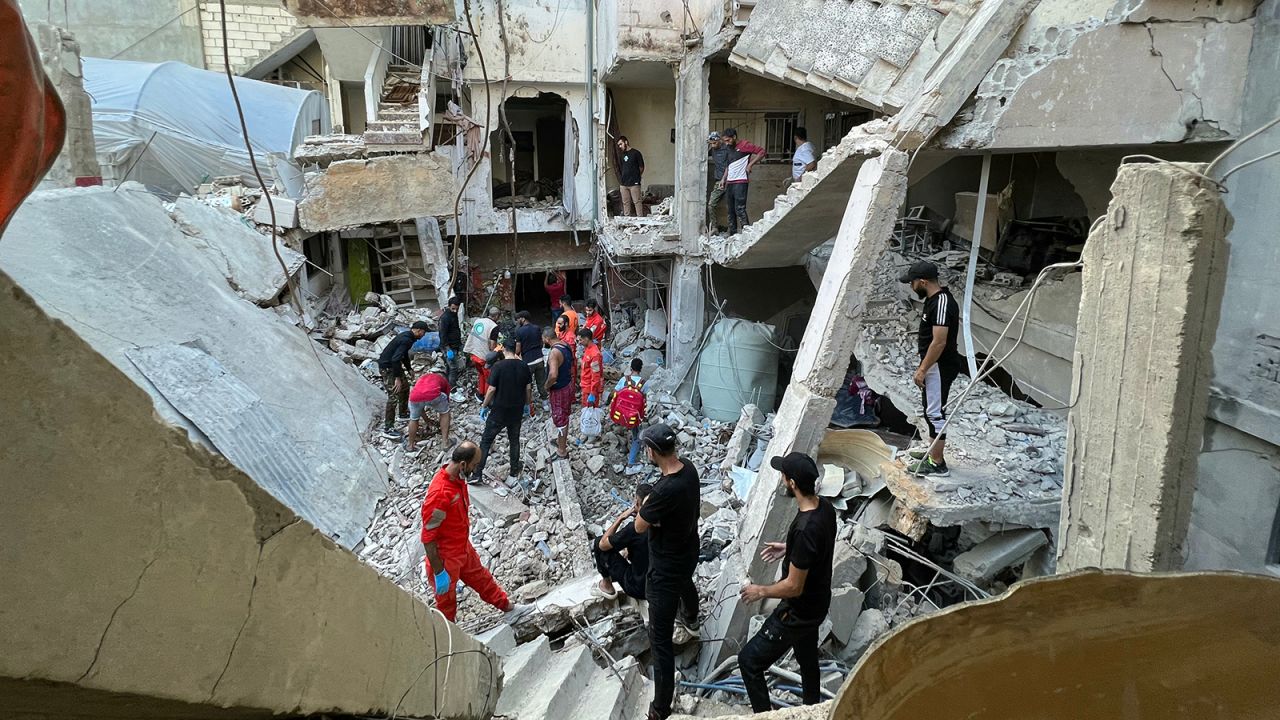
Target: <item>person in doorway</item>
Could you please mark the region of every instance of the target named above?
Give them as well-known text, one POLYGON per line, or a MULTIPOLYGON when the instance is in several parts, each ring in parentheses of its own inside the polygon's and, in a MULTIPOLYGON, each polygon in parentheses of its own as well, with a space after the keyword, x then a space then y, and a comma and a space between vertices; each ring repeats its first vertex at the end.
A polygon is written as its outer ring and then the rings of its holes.
POLYGON ((546 364, 543 352, 542 333, 542 328, 532 322, 530 313, 523 310, 515 314, 517 325, 515 332, 516 346, 516 351, 528 366, 535 380, 535 387, 540 400, 546 400, 546 392, 545 388, 547 376, 546 364))
POLYGON ((736 129, 728 128, 722 132, 722 138, 731 148, 721 184, 725 191, 728 205, 729 227, 730 235, 736 234, 748 224, 747 207, 749 176, 753 168, 765 155, 764 149, 747 141, 738 139, 736 129))
POLYGON ((913 377, 914 383, 921 388, 923 409, 931 441, 927 448, 908 451, 915 461, 909 465, 909 471, 918 476, 946 476, 950 474, 944 457, 946 416, 945 409, 952 383, 966 363, 957 348, 960 320, 959 305, 946 287, 940 286, 938 267, 931 262, 922 260, 914 263, 898 278, 900 282, 907 283, 924 304, 917 331, 917 346, 921 359, 913 377))
POLYGON ((440 313, 439 327, 441 350, 444 354, 446 365, 446 378, 451 386, 455 385, 459 379, 459 375, 465 367, 465 357, 463 353, 463 339, 458 312, 462 304, 460 298, 454 296, 449 299, 447 307, 440 313))
POLYGON ((422 526, 421 539, 424 546, 427 575, 436 595, 437 609, 450 621, 456 620, 457 601, 455 584, 460 581, 473 590, 487 603, 505 612, 504 621, 509 624, 517 621, 533 610, 535 606, 513 604, 488 570, 484 568, 470 539, 469 507, 470 501, 466 479, 482 461, 483 455, 475 443, 468 441, 459 444, 451 453, 450 461, 437 472, 430 483, 422 508, 422 526))
POLYGON ((450 441, 450 416, 449 395, 451 387, 443 371, 443 367, 437 366, 416 381, 409 393, 408 400, 409 415, 408 434, 405 447, 407 456, 415 457, 421 452, 417 445, 419 425, 424 410, 428 408, 437 413, 439 420, 441 442, 446 448, 450 441))
POLYGON ((626 595, 638 600, 645 600, 645 576, 649 567, 648 538, 635 530, 634 522, 626 522, 637 514, 652 490, 650 484, 642 483, 636 489, 635 504, 621 513, 605 531, 603 535, 592 543, 593 556, 601 578, 597 588, 593 588, 593 594, 610 599, 616 598, 615 582, 626 595))
POLYGON ((566 292, 567 286, 566 271, 560 271, 550 272, 549 270, 544 279, 544 289, 548 295, 551 310, 553 327, 561 312, 560 299, 566 292))
POLYGON ((678 629, 685 643, 697 636, 698 596, 693 578, 698 559, 699 545, 698 523, 701 499, 698 473, 693 465, 677 455, 677 435, 671 427, 663 423, 656 423, 643 430, 641 438, 647 458, 662 474, 636 516, 635 531, 648 535, 650 568, 646 580, 646 594, 649 605, 649 628, 653 659, 654 698, 649 707, 648 720, 664 720, 671 715, 675 689, 675 646, 678 629))
POLYGON ((630 414, 634 413, 635 424, 630 428, 631 440, 625 474, 634 475, 642 472, 643 468, 638 462, 640 447, 640 424, 643 420, 647 403, 647 393, 645 380, 643 376, 643 361, 639 358, 632 358, 630 365, 630 372, 621 377, 615 387, 611 408, 611 415, 617 415, 615 422, 620 420, 631 421, 630 414), (638 398, 628 398, 626 394, 633 391, 638 394, 638 398), (624 403, 633 407, 621 408, 624 403))
POLYGON ((478 374, 476 393, 478 397, 483 398, 488 388, 489 369, 486 360, 489 353, 497 350, 498 326, 497 321, 500 317, 501 311, 496 307, 490 307, 486 317, 477 319, 472 323, 464 345, 464 349, 478 374))
POLYGON ((573 307, 571 295, 561 295, 560 302, 561 315, 556 324, 556 330, 559 337, 571 347, 575 345, 576 337, 580 324, 579 315, 573 307))
POLYGON ((410 413, 408 408, 410 386, 413 380, 413 373, 410 358, 410 350, 413 344, 430 329, 426 322, 416 321, 406 330, 398 334, 381 352, 378 359, 378 365, 384 388, 387 394, 382 435, 389 439, 399 440, 402 436, 394 427, 397 417, 408 418, 410 413))
POLYGON ((603 360, 600 348, 596 342, 591 330, 584 327, 578 333, 579 344, 583 347, 579 374, 581 395, 583 406, 595 408, 599 407, 603 396, 603 360))
POLYGON ((642 176, 645 168, 642 153, 631 147, 627 136, 619 136, 616 141, 619 152, 619 169, 620 191, 623 207, 623 214, 627 216, 641 216, 645 214, 641 190, 642 176))
POLYGON ((597 344, 603 342, 607 329, 607 324, 603 315, 600 311, 599 304, 595 299, 588 299, 585 304, 583 321, 583 327, 591 331, 594 339, 597 344))
POLYGON ((548 395, 551 416, 557 432, 556 444, 558 458, 568 458, 567 444, 569 423, 574 401, 573 372, 574 362, 574 349, 560 338, 552 328, 545 328, 543 335, 544 346, 551 349, 546 358, 548 375, 545 387, 548 395))
POLYGON ((489 374, 488 388, 481 407, 480 414, 485 423, 480 446, 482 458, 474 474, 473 482, 481 482, 484 478, 484 467, 493 444, 499 432, 505 430, 509 446, 509 469, 506 487, 513 488, 520 484, 520 475, 522 470, 520 432, 524 417, 533 415, 532 375, 528 367, 515 351, 516 341, 510 338, 503 346, 503 359, 495 363, 489 374))
POLYGON ((815 494, 819 474, 815 461, 804 453, 792 452, 771 458, 770 465, 780 472, 787 496, 797 499, 798 511, 788 530, 785 542, 768 542, 760 555, 767 563, 783 560, 781 580, 770 585, 746 584, 740 592, 741 599, 748 603, 767 598, 782 599, 780 603, 738 655, 739 667, 754 713, 772 710, 765 673, 771 665, 792 650, 800 669, 803 703, 811 706, 822 701, 818 649, 819 629, 829 610, 832 594, 831 582, 836 532, 836 512, 830 501, 815 494))
POLYGON ((792 182, 795 183, 800 181, 805 173, 816 169, 817 159, 814 147, 807 139, 807 130, 803 127, 796 127, 793 133, 794 150, 792 160, 792 182))
POLYGON ((708 138, 708 182, 709 190, 706 213, 706 226, 708 234, 718 232, 722 229, 718 224, 718 207, 725 194, 724 186, 722 182, 730 156, 733 152, 733 148, 723 140, 719 132, 711 132, 708 138))

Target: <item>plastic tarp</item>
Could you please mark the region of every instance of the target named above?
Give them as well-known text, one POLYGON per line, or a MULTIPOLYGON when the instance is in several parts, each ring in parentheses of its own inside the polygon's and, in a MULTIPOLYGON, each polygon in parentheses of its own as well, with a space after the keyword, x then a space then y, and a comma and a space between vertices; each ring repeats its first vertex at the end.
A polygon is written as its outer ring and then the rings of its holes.
MULTIPOLYGON (((218 176, 241 176, 249 186, 257 186, 244 144, 237 112, 226 76, 220 72, 202 70, 179 62, 145 63, 84 57, 84 86, 91 97, 95 140, 100 163, 113 169, 113 178, 128 177, 160 190, 193 192, 198 185, 218 176)), ((293 150, 306 136, 330 132, 328 106, 321 93, 238 77, 234 78, 260 170, 269 182, 274 179, 274 163, 291 162, 293 150)))

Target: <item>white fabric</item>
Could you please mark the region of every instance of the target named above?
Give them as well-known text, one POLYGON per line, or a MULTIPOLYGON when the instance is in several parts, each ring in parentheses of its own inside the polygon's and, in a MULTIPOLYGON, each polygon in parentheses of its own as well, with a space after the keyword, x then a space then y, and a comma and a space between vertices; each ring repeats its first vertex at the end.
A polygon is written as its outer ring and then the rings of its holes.
POLYGON ((813 145, 809 142, 804 142, 800 147, 796 149, 793 155, 792 166, 792 174, 794 179, 800 179, 804 173, 807 165, 816 159, 813 145))
MULTIPOLYGON (((178 62, 146 63, 85 57, 83 61, 84 85, 92 100, 93 128, 99 163, 112 168, 117 178, 129 172, 129 178, 169 192, 193 192, 199 184, 218 176, 240 176, 248 186, 256 186, 226 74, 202 70, 178 62)), ((275 180, 270 154, 278 156, 277 163, 291 163, 293 150, 307 135, 330 132, 329 108, 322 94, 239 77, 235 81, 260 170, 268 181, 275 180)))
POLYGON ((464 346, 464 351, 482 359, 491 351, 489 336, 498 324, 487 318, 481 318, 475 320, 471 325, 464 346))
POLYGON ((746 155, 728 165, 727 170, 726 183, 739 182, 748 180, 748 175, 747 168, 751 155, 746 155))
POLYGON ((940 434, 943 430, 945 423, 942 401, 942 388, 940 371, 936 362, 926 370, 925 375, 924 391, 926 420, 932 428, 935 434, 940 434))

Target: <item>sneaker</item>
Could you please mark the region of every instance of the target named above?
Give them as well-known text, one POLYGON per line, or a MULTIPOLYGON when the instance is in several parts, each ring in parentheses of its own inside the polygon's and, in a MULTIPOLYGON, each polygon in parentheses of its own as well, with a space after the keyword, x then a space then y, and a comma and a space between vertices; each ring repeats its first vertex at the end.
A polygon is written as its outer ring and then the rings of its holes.
POLYGON ((528 615, 537 609, 536 605, 532 603, 526 604, 517 604, 513 606, 511 610, 507 611, 504 615, 503 619, 506 624, 514 624, 523 619, 528 615))
POLYGON ((687 622, 681 619, 676 619, 673 635, 673 644, 678 646, 687 644, 699 638, 700 634, 698 626, 687 622))
POLYGON ((393 428, 387 428, 382 430, 380 434, 383 438, 391 440, 403 440, 403 433, 393 428))
POLYGON ((499 497, 506 497, 511 493, 504 485, 498 484, 490 487, 493 489, 495 495, 499 497))
POLYGON ((913 460, 921 460, 928 455, 928 446, 921 446, 917 447, 909 448, 906 452, 909 457, 913 460))
POLYGON ((616 599, 618 595, 617 590, 611 588, 611 591, 605 591, 598 583, 593 586, 591 592, 592 596, 599 597, 611 600, 616 599))
POLYGON ((949 469, 944 461, 935 464, 933 460, 927 456, 922 459, 914 463, 908 464, 908 472, 918 477, 930 476, 939 477, 945 477, 950 475, 949 469))
POLYGON ((633 465, 629 465, 625 468, 624 473, 627 476, 633 476, 644 472, 644 466, 637 464, 633 465))

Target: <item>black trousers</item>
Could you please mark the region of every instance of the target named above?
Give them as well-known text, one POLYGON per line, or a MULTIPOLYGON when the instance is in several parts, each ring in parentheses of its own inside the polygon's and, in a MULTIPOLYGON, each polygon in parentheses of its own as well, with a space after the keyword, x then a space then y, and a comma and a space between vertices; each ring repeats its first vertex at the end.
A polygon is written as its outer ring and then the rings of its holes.
POLYGON ((675 654, 673 638, 677 613, 683 610, 683 617, 689 625, 697 624, 698 596, 691 572, 676 578, 655 574, 651 571, 647 577, 646 594, 649 605, 649 628, 653 659, 654 698, 650 706, 650 713, 665 719, 672 714, 672 703, 675 692, 675 654))
POLYGON ((485 467, 488 461, 491 449, 499 432, 505 429, 509 445, 509 475, 518 476, 522 468, 520 456, 520 433, 523 416, 523 408, 510 409, 504 408, 492 408, 486 422, 480 444, 482 456, 473 476, 477 481, 483 480, 485 467))
POLYGON ((795 658, 800 668, 804 705, 813 705, 821 702, 821 680, 818 651, 818 624, 789 622, 784 617, 789 611, 779 607, 769 616, 760 630, 739 653, 738 660, 739 669, 754 712, 765 712, 772 709, 765 672, 789 650, 794 650, 795 658))
POLYGON ((734 183, 725 185, 725 193, 727 200, 728 211, 729 233, 734 234, 744 228, 749 222, 747 212, 748 183, 734 183))
POLYGON ((387 396, 384 417, 384 429, 391 430, 396 420, 398 411, 401 417, 407 417, 409 413, 408 407, 409 381, 403 374, 397 375, 395 369, 383 369, 380 374, 387 396), (396 391, 396 381, 398 377, 400 381, 400 389, 396 391))
POLYGON ((639 600, 646 600, 645 587, 645 580, 643 576, 638 577, 631 563, 616 549, 605 551, 600 548, 599 538, 592 542, 592 550, 597 570, 603 576, 619 584, 627 595, 639 600))

